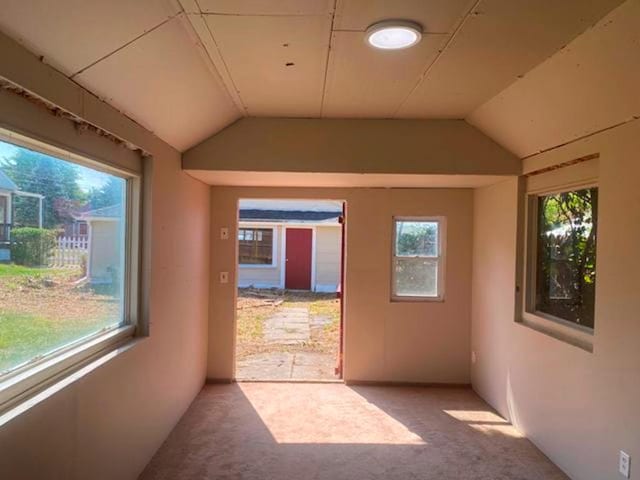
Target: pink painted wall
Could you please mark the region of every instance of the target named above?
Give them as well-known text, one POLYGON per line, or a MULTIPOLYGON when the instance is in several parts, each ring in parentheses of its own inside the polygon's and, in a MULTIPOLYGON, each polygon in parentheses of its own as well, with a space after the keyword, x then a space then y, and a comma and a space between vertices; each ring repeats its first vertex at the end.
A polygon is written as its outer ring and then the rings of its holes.
MULTIPOLYGON (((510 419, 557 464, 575 480, 614 480, 621 478, 617 471, 618 452, 623 449, 635 459, 640 459, 640 414, 637 409, 640 396, 640 318, 640 295, 638 241, 640 237, 640 161, 640 121, 636 121, 530 158, 524 161, 525 172, 599 152, 599 229, 597 267, 596 320, 593 354, 514 322, 514 297, 516 258, 516 213, 517 190, 516 179, 476 190, 474 198, 474 241, 472 319, 472 350, 476 352, 477 360, 472 366, 472 383, 477 392, 505 416, 510 419)), ((632 478, 640 478, 640 468, 632 461, 632 478)))
POLYGON ((346 380, 412 382, 469 383, 469 361, 473 190, 466 189, 367 189, 213 187, 211 201, 211 276, 211 308, 209 338, 208 377, 220 379, 232 379, 234 370, 236 252, 235 238, 238 200, 242 198, 307 198, 345 200, 348 206, 346 260, 345 376, 346 380), (392 216, 447 216, 446 298, 445 302, 416 302, 394 303, 390 302, 392 221, 392 216), (232 272, 229 284, 220 284, 217 280, 220 271, 232 272), (230 240, 220 240, 220 227, 230 228, 230 240))
MULTIPOLYGON (((120 480, 135 479, 202 387, 206 372, 209 270, 209 187, 181 172, 180 153, 95 99, 88 119, 98 125, 113 122, 133 141, 145 143, 152 155, 145 180, 150 186, 144 207, 146 275, 151 281, 143 293, 149 296, 150 336, 130 349, 0 428, 0 478, 9 480, 120 480)), ((0 93, 0 125, 18 127, 22 132, 123 165, 134 156, 131 152, 89 132, 81 132, 66 120, 54 117, 42 108, 5 91, 0 93)), ((50 89, 64 98, 81 98, 81 89, 71 81, 55 83, 55 72, 46 74, 39 70, 49 68, 36 60, 30 76, 35 83, 42 82, 43 91, 50 89)))

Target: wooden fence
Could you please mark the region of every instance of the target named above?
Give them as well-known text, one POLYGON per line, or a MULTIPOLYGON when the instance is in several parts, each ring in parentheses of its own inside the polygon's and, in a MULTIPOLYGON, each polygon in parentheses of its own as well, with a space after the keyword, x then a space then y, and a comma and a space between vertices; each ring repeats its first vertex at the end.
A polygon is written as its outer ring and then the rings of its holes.
POLYGON ((50 266, 58 268, 79 266, 86 262, 88 254, 89 242, 88 235, 79 235, 77 236, 59 236, 56 240, 56 245, 52 251, 49 262, 50 266))

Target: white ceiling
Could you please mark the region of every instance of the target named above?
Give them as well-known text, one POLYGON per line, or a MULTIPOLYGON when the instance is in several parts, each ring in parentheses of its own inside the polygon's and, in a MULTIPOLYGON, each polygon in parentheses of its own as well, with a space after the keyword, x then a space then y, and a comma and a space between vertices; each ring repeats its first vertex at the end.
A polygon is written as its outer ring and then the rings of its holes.
MULTIPOLYGON (((25 45, 28 49, 180 150, 190 148, 242 116, 406 118, 466 118, 485 103, 522 83, 517 80, 552 56, 622 2, 620 0, 172 0, 2 0, 0 29, 25 45), (393 17, 421 22, 426 34, 418 47, 400 52, 374 51, 363 42, 364 30, 373 22, 393 17)), ((478 126, 493 136, 493 127, 483 128, 482 115, 473 115, 478 126)), ((508 128, 514 120, 491 114, 508 128)), ((530 151, 533 147, 522 148, 508 144, 515 151, 530 151)))
POLYGON ((578 38, 559 53, 536 67, 522 79, 516 82, 476 110, 467 120, 520 157, 526 157, 625 122, 640 118, 640 0, 633 0, 626 3, 610 13, 597 25, 578 38))

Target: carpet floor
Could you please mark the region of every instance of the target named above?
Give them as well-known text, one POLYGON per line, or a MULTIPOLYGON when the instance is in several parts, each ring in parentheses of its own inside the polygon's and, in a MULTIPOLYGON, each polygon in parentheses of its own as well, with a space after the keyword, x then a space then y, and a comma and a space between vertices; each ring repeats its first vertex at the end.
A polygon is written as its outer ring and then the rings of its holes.
POLYGON ((204 388, 141 475, 142 480, 223 479, 337 479, 520 480, 567 480, 566 476, 510 424, 498 415, 470 389, 365 386, 352 387, 341 384, 240 383, 227 385, 211 385, 204 388))

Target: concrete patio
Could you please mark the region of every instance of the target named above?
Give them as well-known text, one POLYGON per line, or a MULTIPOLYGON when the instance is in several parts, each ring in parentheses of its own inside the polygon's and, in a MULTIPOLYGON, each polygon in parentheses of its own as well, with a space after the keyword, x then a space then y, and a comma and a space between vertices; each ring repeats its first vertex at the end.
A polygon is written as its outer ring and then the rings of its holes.
POLYGON ((241 380, 336 380, 337 378, 334 372, 335 364, 335 358, 329 354, 310 352, 271 352, 253 355, 238 361, 236 377, 241 380))
POLYGON ((333 354, 315 351, 309 346, 313 329, 321 329, 331 322, 331 318, 310 314, 308 306, 297 306, 293 307, 284 307, 274 311, 264 322, 263 339, 269 347, 269 351, 258 353, 237 359, 236 378, 240 380, 336 380, 335 368, 336 364, 336 358, 333 354))

